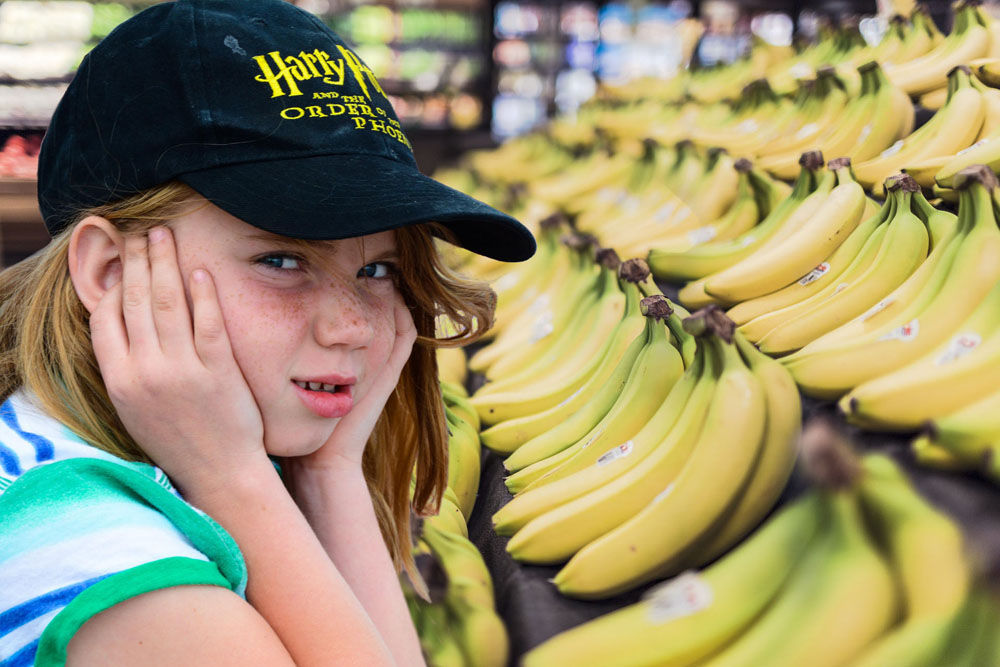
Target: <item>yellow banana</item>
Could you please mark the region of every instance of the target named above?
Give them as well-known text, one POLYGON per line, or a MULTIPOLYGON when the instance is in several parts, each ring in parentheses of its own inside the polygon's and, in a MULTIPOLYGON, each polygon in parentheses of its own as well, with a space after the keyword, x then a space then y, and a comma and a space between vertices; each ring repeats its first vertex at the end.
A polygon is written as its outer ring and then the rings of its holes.
POLYGON ((967 230, 938 291, 900 311, 906 319, 895 318, 888 324, 868 334, 823 348, 821 338, 814 342, 820 345, 811 350, 808 345, 797 353, 783 359, 798 384, 806 393, 836 398, 864 382, 902 367, 932 349, 951 334, 1000 278, 1000 232, 994 212, 992 194, 996 186, 996 177, 985 167, 964 170, 958 183, 963 201, 959 214, 965 217, 967 230))
POLYGON ((911 179, 905 179, 898 182, 896 211, 887 225, 884 238, 870 266, 858 275, 847 277, 835 287, 830 295, 777 326, 757 341, 758 348, 770 355, 787 353, 801 348, 816 338, 863 313, 902 284, 926 258, 929 245, 929 236, 925 225, 910 209, 911 193, 919 188, 911 179))
POLYGON ((717 375, 714 360, 708 359, 691 367, 657 412, 637 434, 614 448, 588 457, 587 467, 556 481, 529 490, 518 496, 493 517, 495 529, 503 535, 517 530, 506 549, 516 560, 534 563, 562 563, 585 545, 617 527, 649 503, 662 489, 664 484, 675 478, 689 456, 696 441, 712 397, 717 375))
POLYGON ((872 428, 915 429, 928 420, 946 415, 974 402, 978 399, 1000 389, 1000 300, 1000 282, 998 282, 967 319, 958 326, 954 334, 923 357, 891 373, 877 377, 856 387, 840 401, 841 409, 852 423, 860 423, 872 428))
POLYGON ((783 590, 752 626, 720 652, 703 663, 705 667, 745 667, 749 665, 831 667, 847 663, 884 632, 895 619, 897 603, 892 574, 867 535, 857 499, 851 490, 843 490, 826 495, 831 517, 829 532, 813 545, 792 572, 783 590))
POLYGON ((699 545, 690 560, 692 565, 703 566, 725 553, 750 532, 774 508, 793 470, 797 457, 802 421, 801 403, 798 391, 791 376, 780 364, 761 353, 737 331, 735 340, 742 356, 763 387, 767 409, 765 430, 761 453, 751 474, 750 480, 738 503, 706 543, 699 545))
POLYGON ((470 516, 475 502, 480 480, 480 445, 477 433, 467 424, 446 407, 445 409, 449 431, 449 445, 448 486, 454 490, 466 522, 470 516))
POLYGON ((967 598, 971 576, 961 532, 954 522, 934 508, 916 493, 906 476, 892 459, 882 454, 871 454, 861 460, 864 471, 859 487, 862 503, 873 519, 882 542, 888 546, 890 558, 904 595, 905 620, 870 647, 852 664, 856 667, 917 667, 941 661, 954 622, 967 598))
POLYGON ((752 536, 724 558, 699 574, 684 573, 649 592, 642 601, 617 610, 553 637, 524 656, 523 667, 605 667, 610 664, 619 667, 681 667, 695 663, 735 637, 753 621, 777 594, 823 524, 817 494, 809 494, 782 509, 752 536))
MULTIPOLYGON (((864 210, 866 198, 860 185, 850 176, 850 160, 845 158, 832 161, 828 167, 837 175, 838 185, 828 195, 816 200, 816 207, 801 228, 795 230, 787 237, 755 253, 746 259, 707 279, 704 289, 708 294, 731 303, 745 300, 778 290, 795 281, 830 255, 859 223, 864 210)), ((795 214, 807 208, 804 201, 795 214)))
POLYGON ((724 365, 705 422, 692 454, 678 475, 641 511, 613 530, 583 547, 556 575, 553 581, 562 594, 583 598, 606 597, 653 579, 675 574, 678 562, 687 550, 713 526, 739 496, 760 451, 765 423, 765 399, 760 382, 744 364, 734 344, 712 335, 710 342, 724 365), (705 494, 705 479, 712 479, 712 493, 705 494), (727 466, 717 466, 724 459, 727 466))

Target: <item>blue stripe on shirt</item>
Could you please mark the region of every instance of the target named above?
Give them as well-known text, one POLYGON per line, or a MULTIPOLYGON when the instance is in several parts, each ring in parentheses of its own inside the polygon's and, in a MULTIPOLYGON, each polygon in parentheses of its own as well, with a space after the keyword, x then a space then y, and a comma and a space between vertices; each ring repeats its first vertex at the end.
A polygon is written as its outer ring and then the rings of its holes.
POLYGON ((33 664, 39 644, 40 639, 36 639, 5 660, 0 661, 0 667, 29 667, 33 664))
POLYGON ((0 405, 0 418, 13 430, 21 436, 34 447, 36 454, 36 462, 42 462, 54 459, 54 447, 52 442, 40 435, 22 430, 11 402, 9 400, 0 405))
POLYGON ((74 598, 92 585, 115 573, 110 573, 52 591, 11 608, 0 614, 0 636, 6 635, 15 629, 51 611, 67 605, 74 598))

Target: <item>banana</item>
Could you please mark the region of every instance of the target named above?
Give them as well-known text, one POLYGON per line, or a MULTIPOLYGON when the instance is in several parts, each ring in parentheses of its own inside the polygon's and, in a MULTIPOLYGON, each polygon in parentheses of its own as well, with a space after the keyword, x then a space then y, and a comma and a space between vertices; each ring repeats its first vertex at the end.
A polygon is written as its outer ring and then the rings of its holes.
POLYGON ((989 50, 990 32, 980 23, 974 7, 968 3, 956 11, 952 33, 939 45, 922 56, 888 69, 887 75, 891 81, 912 96, 922 94, 940 87, 953 68, 986 56, 989 50))
POLYGON ((742 356, 763 387, 766 404, 766 423, 761 453, 751 474, 751 478, 739 502, 706 543, 699 545, 691 561, 692 565, 702 566, 716 559, 754 529, 776 504, 792 473, 798 455, 798 442, 802 428, 801 402, 798 391, 791 376, 780 364, 761 353, 737 331, 735 341, 742 356))
POLYGON ((643 313, 644 329, 631 341, 606 381, 598 386, 591 398, 566 420, 547 431, 542 433, 515 450, 503 463, 508 471, 516 471, 560 452, 581 440, 593 435, 593 431, 613 409, 633 379, 633 371, 638 368, 642 358, 648 350, 654 328, 652 316, 648 317, 643 313))
POLYGON ((850 422, 864 424, 870 428, 915 429, 928 420, 946 415, 974 402, 981 397, 1000 390, 1000 380, 992 370, 1000 369, 1000 282, 997 282, 990 292, 948 340, 921 358, 891 373, 877 377, 856 387, 841 400, 840 407, 850 422))
POLYGON ((557 635, 529 652, 523 658, 523 667, 602 667, 613 664, 619 667, 680 667, 693 664, 729 641, 749 625, 777 594, 824 523, 817 494, 809 494, 780 510, 751 537, 720 561, 698 574, 687 572, 653 589, 640 601, 557 635))
POLYGON ((943 653, 946 658, 946 664, 939 663, 940 667, 977 667, 1000 664, 996 628, 1000 622, 1000 605, 993 594, 985 587, 976 587, 971 591, 966 604, 958 616, 953 626, 950 639, 943 653))
POLYGON ((898 141, 875 157, 857 163, 854 170, 857 181, 879 194, 877 187, 889 176, 906 166, 939 156, 952 155, 974 143, 984 123, 985 113, 982 95, 971 85, 969 68, 963 65, 954 68, 948 75, 949 97, 944 106, 920 128, 905 138, 898 141))
POLYGON ((464 517, 468 521, 477 496, 480 479, 481 466, 479 437, 475 430, 446 406, 445 411, 449 432, 448 453, 449 457, 448 470, 448 487, 452 488, 457 498, 464 517))
POLYGON ((755 319, 801 302, 824 289, 838 278, 862 251, 867 245, 872 234, 890 219, 896 199, 890 197, 878 211, 864 220, 845 240, 829 258, 812 269, 793 283, 778 291, 739 303, 728 310, 727 314, 739 327, 755 319))
POLYGON ((867 535, 857 499, 851 490, 842 490, 825 495, 831 517, 828 533, 812 546, 792 572, 781 593, 748 630, 704 663, 705 667, 745 667, 749 665, 831 667, 850 661, 889 627, 895 618, 897 603, 892 574, 867 535))
POLYGON ((994 392, 984 396, 975 402, 952 413, 930 421, 926 427, 926 445, 918 438, 913 447, 924 446, 938 447, 955 459, 962 469, 980 470, 995 479, 1000 479, 1000 467, 997 463, 996 449, 1000 447, 1000 422, 998 408, 1000 404, 1000 392, 994 392))
POLYGON ((782 359, 802 390, 811 395, 838 398, 863 382, 898 369, 925 354, 947 338, 969 314, 1000 278, 1000 233, 994 212, 992 195, 997 179, 986 167, 973 167, 964 171, 958 183, 963 201, 959 216, 965 218, 963 238, 956 246, 951 265, 939 264, 940 287, 935 290, 924 284, 925 295, 910 302, 909 307, 899 309, 888 323, 868 333, 825 345, 822 337, 798 352, 782 359))
MULTIPOLYGON (((609 596, 655 578, 676 574, 677 564, 694 542, 703 536, 731 507, 748 479, 761 447, 765 418, 765 398, 760 383, 742 360, 734 344, 722 339, 717 334, 708 338, 723 366, 704 424, 691 455, 679 473, 646 507, 613 530, 583 547, 554 577, 553 582, 562 593, 573 597, 592 598, 609 596), (713 479, 712 493, 705 494, 705 479, 713 479), (717 465, 724 460, 727 466, 717 465)), ((693 326, 706 326, 710 312, 687 319, 693 326)))
POLYGON ((684 372, 682 359, 678 350, 671 344, 667 328, 664 322, 672 312, 667 299, 660 294, 642 299, 642 309, 647 318, 648 344, 630 373, 626 384, 608 412, 585 436, 559 453, 557 459, 547 459, 533 463, 532 472, 544 469, 548 473, 552 464, 566 460, 580 452, 592 447, 591 451, 601 452, 608 447, 622 443, 638 432, 667 397, 671 388, 684 372))
POLYGON ((449 382, 458 385, 464 385, 467 375, 466 354, 461 348, 446 348, 440 347, 435 350, 436 359, 438 368, 438 374, 442 381, 449 382))
POLYGON ((535 563, 562 563, 586 544, 615 528, 650 502, 662 488, 664 483, 675 478, 689 456, 696 441, 712 397, 718 374, 714 359, 702 359, 705 351, 676 385, 658 411, 636 435, 612 449, 587 457, 584 463, 588 465, 573 474, 526 491, 515 498, 494 516, 494 529, 501 534, 514 534, 506 549, 516 560, 535 563))
MULTIPOLYGON (((778 290, 793 282, 828 257, 847 237, 859 223, 864 210, 866 198, 861 187, 851 176, 849 159, 832 160, 828 166, 836 175, 838 184, 827 195, 816 199, 816 207, 803 225, 784 239, 756 252, 744 260, 707 279, 704 290, 711 296, 733 303, 749 299, 778 290)), ((808 206, 804 201, 797 210, 794 218, 808 206)))
MULTIPOLYGON (((822 168, 822 157, 814 153, 807 153, 801 158, 803 165, 790 195, 770 210, 767 216, 752 229, 729 241, 708 243, 682 252, 664 251, 654 248, 649 252, 648 261, 651 269, 658 278, 670 280, 687 279, 700 279, 733 264, 750 255, 783 227, 783 223, 815 189, 817 171, 822 168)), ((751 178, 755 177, 752 170, 751 178)))
POLYGON ((613 250, 603 250, 597 255, 603 265, 600 296, 587 308, 588 300, 580 305, 578 316, 571 319, 566 325, 575 331, 566 333, 572 340, 562 337, 566 344, 558 343, 519 372, 483 387, 470 402, 482 415, 489 415, 485 421, 491 424, 542 411, 560 403, 582 387, 601 361, 624 314, 626 295, 618 286, 617 272, 619 261, 613 250))
POLYGON ((478 414, 471 404, 463 386, 444 381, 440 381, 442 396, 446 405, 457 415, 473 427, 473 429, 478 432, 481 425, 478 414))
MULTIPOLYGON (((622 282, 626 300, 624 314, 614 330, 610 335, 604 350, 588 362, 579 366, 578 372, 579 378, 573 377, 566 383, 574 386, 581 377, 584 383, 571 394, 550 408, 539 410, 536 403, 522 403, 523 414, 493 425, 482 432, 481 439, 485 446, 497 452, 509 454, 523 444, 565 423, 593 397, 600 392, 626 354, 630 344, 643 332, 645 326, 639 303, 641 297, 637 283, 650 273, 643 260, 631 260, 619 267, 619 278, 622 282)), ((560 386, 552 386, 551 391, 560 391, 560 386)))
POLYGON ((891 458, 881 454, 872 454, 861 459, 864 473, 859 485, 862 503, 876 524, 876 531, 887 546, 892 564, 903 591, 905 615, 903 622, 881 638, 853 663, 855 667, 880 667, 887 664, 902 667, 918 667, 939 664, 954 622, 966 602, 972 572, 965 556, 962 534, 955 523, 935 509, 916 493, 905 475, 891 458))
POLYGON ((925 225, 910 209, 911 194, 920 188, 909 178, 897 182, 897 201, 893 217, 885 227, 885 236, 870 266, 858 275, 845 276, 822 301, 818 301, 768 332, 756 342, 761 351, 771 355, 787 353, 801 348, 812 340, 863 313, 903 283, 926 258, 929 245, 929 236, 925 225))
POLYGON ((468 530, 465 518, 459 505, 458 499, 452 487, 447 487, 442 497, 438 514, 423 517, 423 522, 433 524, 436 529, 455 533, 468 538, 468 530))

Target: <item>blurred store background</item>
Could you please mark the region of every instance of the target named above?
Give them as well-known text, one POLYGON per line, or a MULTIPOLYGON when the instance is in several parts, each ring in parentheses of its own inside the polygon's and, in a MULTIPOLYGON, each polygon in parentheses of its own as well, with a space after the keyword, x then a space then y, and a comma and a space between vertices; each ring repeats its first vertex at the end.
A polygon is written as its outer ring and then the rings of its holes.
MULTIPOLYGON (((669 2, 565 0, 386 0, 368 3, 351 0, 294 0, 296 4, 317 15, 347 39, 379 77, 411 139, 422 170, 428 172, 470 149, 485 147, 539 127, 555 115, 571 114, 604 84, 619 84, 651 77, 666 79, 685 66, 730 62, 746 54, 754 39, 789 45, 793 34, 809 37, 826 17, 856 16, 866 40, 878 42, 892 12, 907 11, 906 0, 675 0, 669 2)), ((47 239, 37 216, 34 188, 37 149, 53 109, 83 55, 120 22, 152 3, 148 2, 88 2, 73 0, 6 0, 0 3, 0 234, 3 266, 35 251, 47 239)), ((944 24, 948 5, 944 0, 927 5, 937 22, 944 24)))

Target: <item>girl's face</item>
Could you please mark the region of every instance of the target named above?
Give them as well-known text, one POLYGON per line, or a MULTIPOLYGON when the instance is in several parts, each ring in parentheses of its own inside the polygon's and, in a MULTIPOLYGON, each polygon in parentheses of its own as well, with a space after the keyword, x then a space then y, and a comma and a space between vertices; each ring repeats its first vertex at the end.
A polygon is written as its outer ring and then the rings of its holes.
POLYGON ((180 269, 186 282, 194 268, 206 268, 213 277, 235 358, 260 409, 263 421, 266 452, 279 456, 300 456, 314 452, 327 440, 338 422, 365 394, 388 359, 395 336, 393 309, 399 296, 394 280, 397 258, 394 232, 383 232, 359 238, 321 242, 323 262, 308 259, 287 239, 256 229, 210 203, 172 222, 180 269))

